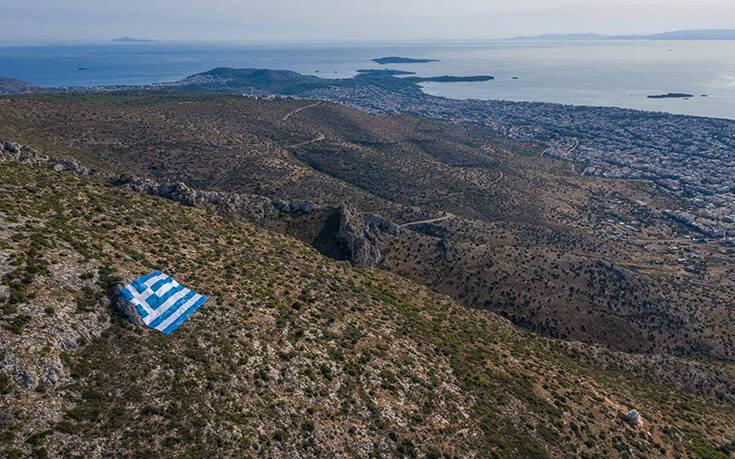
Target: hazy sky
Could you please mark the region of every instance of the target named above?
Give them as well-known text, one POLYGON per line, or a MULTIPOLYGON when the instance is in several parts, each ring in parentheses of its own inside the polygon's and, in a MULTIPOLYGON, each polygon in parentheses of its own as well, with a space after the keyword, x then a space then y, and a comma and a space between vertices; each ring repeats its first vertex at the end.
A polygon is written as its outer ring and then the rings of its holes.
POLYGON ((735 28, 735 0, 402 0, 66 0, 0 0, 0 29, 5 40, 106 39, 124 35, 162 39, 260 40, 323 39, 478 39, 556 32, 645 33, 690 28, 735 28))

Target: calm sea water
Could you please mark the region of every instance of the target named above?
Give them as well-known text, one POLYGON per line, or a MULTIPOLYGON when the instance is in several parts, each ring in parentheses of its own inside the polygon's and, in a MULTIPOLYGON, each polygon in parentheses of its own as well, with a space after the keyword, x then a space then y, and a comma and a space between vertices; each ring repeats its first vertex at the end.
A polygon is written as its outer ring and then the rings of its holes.
POLYGON ((448 97, 550 102, 579 105, 612 106, 735 119, 735 42, 648 41, 544 42, 493 41, 479 42, 376 44, 355 43, 265 44, 194 44, 172 43, 120 44, 87 44, 40 46, 0 45, 0 75, 21 79, 38 85, 55 86, 129 85, 174 80, 219 66, 276 68, 329 77, 351 77, 358 68, 379 68, 370 59, 391 55, 440 59, 437 63, 389 66, 414 71, 424 76, 492 74, 497 80, 481 83, 432 83, 424 86, 427 93, 448 97), (688 100, 651 100, 646 96, 669 92, 689 93, 697 96, 688 100))

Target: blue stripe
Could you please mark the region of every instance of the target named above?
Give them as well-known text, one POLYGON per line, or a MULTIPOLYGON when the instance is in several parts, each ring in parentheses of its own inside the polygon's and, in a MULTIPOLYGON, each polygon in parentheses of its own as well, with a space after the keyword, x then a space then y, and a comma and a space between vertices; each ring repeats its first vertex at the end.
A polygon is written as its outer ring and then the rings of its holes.
POLYGON ((134 280, 130 285, 139 293, 142 293, 146 288, 142 281, 138 280, 134 280))
POLYGON ((170 335, 177 329, 201 306, 209 300, 206 296, 202 296, 199 301, 198 301, 193 305, 183 314, 176 320, 165 329, 162 333, 168 336, 170 335))
POLYGON ((128 290, 129 285, 125 286, 122 291, 122 295, 125 300, 129 302, 133 300, 133 296, 132 295, 128 290))
POLYGON ((148 314, 143 307, 139 305, 135 305, 135 308, 138 313, 140 316, 140 317, 144 319, 148 314))
POLYGON ((155 296, 155 295, 150 298, 148 302, 150 306, 153 310, 156 310, 162 305, 171 297, 177 293, 185 288, 183 285, 179 285, 176 287, 171 289, 162 296, 160 297, 155 296))
POLYGON ((155 283, 151 288, 154 292, 158 290, 165 285, 172 282, 173 280, 170 275, 165 278, 155 283))
POLYGON ((172 314, 176 311, 195 295, 197 293, 191 291, 183 297, 177 301, 167 310, 148 325, 151 328, 155 328, 163 322, 172 314))

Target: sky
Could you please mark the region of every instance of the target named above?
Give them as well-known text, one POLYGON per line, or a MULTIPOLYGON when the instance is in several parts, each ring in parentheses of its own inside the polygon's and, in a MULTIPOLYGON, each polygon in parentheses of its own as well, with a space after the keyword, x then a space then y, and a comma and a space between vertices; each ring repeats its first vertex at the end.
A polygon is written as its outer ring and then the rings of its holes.
POLYGON ((107 40, 122 36, 167 40, 265 40, 408 40, 487 39, 547 33, 652 33, 683 29, 720 28, 735 28, 735 0, 37 0, 36 0, 0 0, 0 29, 3 33, 2 41, 107 40))

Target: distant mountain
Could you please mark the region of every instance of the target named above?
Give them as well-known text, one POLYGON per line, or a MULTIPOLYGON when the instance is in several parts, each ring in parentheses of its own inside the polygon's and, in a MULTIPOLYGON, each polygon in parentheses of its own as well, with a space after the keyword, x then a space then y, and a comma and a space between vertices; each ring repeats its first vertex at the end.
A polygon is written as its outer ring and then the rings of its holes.
POLYGON ((153 42, 153 40, 145 39, 138 39, 130 37, 120 37, 122 38, 113 39, 112 42, 121 43, 148 43, 153 42))
POLYGON ((517 40, 544 40, 553 41, 568 40, 572 41, 585 40, 735 40, 735 29, 705 29, 703 30, 684 30, 654 34, 644 35, 607 35, 591 33, 559 34, 547 34, 535 36, 519 37, 513 38, 517 40))
POLYGON ((655 40, 735 40, 735 29, 721 29, 717 30, 713 29, 707 30, 685 30, 670 32, 655 34, 647 36, 649 38, 655 40))

